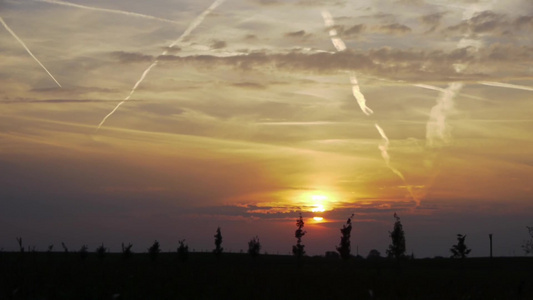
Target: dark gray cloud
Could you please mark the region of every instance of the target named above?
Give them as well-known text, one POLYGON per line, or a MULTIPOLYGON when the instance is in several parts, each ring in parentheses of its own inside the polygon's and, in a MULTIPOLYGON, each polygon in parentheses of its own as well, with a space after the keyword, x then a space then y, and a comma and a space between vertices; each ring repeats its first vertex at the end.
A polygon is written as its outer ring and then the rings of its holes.
POLYGON ((222 49, 227 47, 227 43, 224 41, 218 40, 216 40, 212 42, 210 46, 211 49, 222 49))
POLYGON ((498 36, 507 36, 514 32, 522 30, 531 30, 533 27, 533 16, 519 16, 513 19, 508 16, 490 11, 484 11, 474 15, 471 19, 462 21, 458 24, 450 26, 444 29, 444 33, 451 34, 456 34, 456 33, 473 35, 480 34, 490 34, 498 36))
POLYGON ((301 37, 305 36, 306 33, 305 30, 299 30, 301 31, 290 32, 286 33, 285 36, 290 37, 301 37))
POLYGON ((425 25, 430 28, 426 31, 427 33, 432 32, 433 32, 439 27, 443 17, 444 17, 445 13, 444 13, 438 12, 440 13, 434 13, 420 17, 420 21, 425 25))
POLYGON ((411 28, 407 26, 402 24, 394 23, 395 24, 390 24, 378 26, 375 30, 377 32, 394 35, 400 35, 405 34, 411 32, 411 28))
POLYGON ((121 63, 129 63, 146 62, 150 62, 154 60, 153 56, 147 55, 141 53, 133 52, 116 51, 110 53, 112 57, 113 58, 117 60, 121 63))
POLYGON ((262 84, 253 82, 240 82, 238 83, 234 83, 233 85, 237 87, 241 87, 255 89, 262 89, 266 88, 266 86, 262 84))
MULTIPOLYGON (((223 57, 211 55, 180 56, 170 55, 161 56, 158 58, 162 63, 195 65, 207 68, 214 68, 218 66, 232 66, 238 69, 245 70, 260 69, 264 67, 275 67, 281 70, 292 71, 300 71, 324 73, 353 70, 386 77, 392 76, 407 80, 438 80, 461 76, 462 80, 475 79, 475 77, 486 79, 490 77, 490 73, 473 73, 477 66, 482 66, 486 69, 493 66, 503 72, 505 68, 516 71, 518 66, 533 62, 533 47, 521 46, 510 44, 495 44, 484 48, 476 52, 468 51, 468 48, 461 48, 450 51, 438 50, 396 49, 385 47, 363 51, 348 50, 334 53, 307 53, 296 51, 285 53, 273 53, 266 51, 252 52, 246 55, 223 57), (453 68, 453 63, 470 63, 469 69, 458 75, 453 68), (504 67, 503 62, 507 62, 504 67)), ((132 56, 133 61, 136 61, 136 56, 132 56)), ((129 56, 123 55, 121 60, 129 56)))

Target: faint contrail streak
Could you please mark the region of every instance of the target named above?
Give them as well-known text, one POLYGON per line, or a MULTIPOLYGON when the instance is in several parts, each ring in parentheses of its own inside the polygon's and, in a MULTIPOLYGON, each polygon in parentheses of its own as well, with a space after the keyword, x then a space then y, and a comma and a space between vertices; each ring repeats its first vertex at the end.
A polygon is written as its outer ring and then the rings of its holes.
POLYGON ((366 101, 365 97, 360 90, 359 84, 354 72, 353 71, 350 75, 350 81, 352 84, 352 90, 353 94, 359 105, 362 111, 367 115, 371 115, 373 112, 370 108, 366 106, 366 101))
POLYGON ((0 16, 0 21, 9 33, 19 42, 33 59, 41 66, 54 81, 60 88, 61 86, 61 85, 47 69, 33 54, 25 44, 10 28, 4 21, 0 16))
POLYGON ((426 137, 428 146, 433 147, 436 143, 436 139, 440 139, 443 143, 448 143, 450 139, 450 131, 446 121, 447 116, 454 106, 453 100, 464 84, 460 82, 451 82, 449 87, 440 92, 442 93, 437 100, 437 104, 431 109, 429 119, 426 128, 426 137))
POLYGON ((504 83, 496 82, 488 82, 482 81, 484 82, 479 82, 480 84, 490 86, 506 88, 517 89, 529 91, 533 91, 533 89, 532 87, 517 85, 504 83))
MULTIPOLYGON (((388 149, 390 142, 383 129, 376 123, 375 126, 383 140, 383 141, 378 147, 385 162, 388 168, 400 178, 406 185, 407 189, 413 200, 415 200, 419 205, 419 201, 414 196, 411 187, 407 184, 404 175, 390 164, 390 156, 388 152, 388 149)), ((323 11, 322 15, 325 25, 329 30, 329 35, 334 46, 338 52, 346 50, 346 44, 337 36, 337 32, 334 27, 335 26, 333 18, 328 11, 323 11)), ((366 106, 366 100, 360 89, 360 87, 355 72, 350 72, 350 81, 352 85, 352 92, 360 107, 364 114, 368 116, 374 112, 370 108, 366 106)))
MULTIPOLYGON (((206 16, 210 13, 217 7, 226 0, 217 0, 209 7, 197 17, 195 19, 182 34, 182 35, 167 47, 169 48, 165 50, 160 54, 160 56, 168 54, 168 49, 173 47, 180 42, 186 37, 204 20, 206 16)), ((140 84, 145 78, 152 68, 156 66, 158 62, 157 58, 143 73, 132 89, 127 97, 123 100, 108 114, 107 114, 99 124, 95 132, 97 132, 105 122, 125 101, 129 100, 137 88, 140 84)))
POLYGON ((405 182, 405 178, 401 172, 395 168, 390 165, 390 157, 388 153, 388 149, 390 142, 383 129, 376 123, 375 126, 381 136, 383 140, 383 143, 378 147, 381 151, 382 157, 383 157, 385 161, 387 166, 397 175, 405 182))
POLYGON ((169 23, 178 24, 178 22, 171 20, 166 19, 148 15, 120 10, 100 8, 96 7, 88 6, 57 0, 34 0, 34 1, 47 3, 67 6, 84 9, 109 13, 121 14, 136 17, 140 17, 142 18, 156 20, 169 23))

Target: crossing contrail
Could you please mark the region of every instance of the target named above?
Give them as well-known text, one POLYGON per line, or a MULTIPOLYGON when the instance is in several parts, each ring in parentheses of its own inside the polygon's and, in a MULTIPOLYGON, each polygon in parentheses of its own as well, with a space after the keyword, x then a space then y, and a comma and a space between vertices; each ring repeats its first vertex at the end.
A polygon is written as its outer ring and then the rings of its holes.
MULTIPOLYGON (((217 0, 197 17, 195 19, 182 34, 181 36, 168 46, 168 48, 161 53, 160 56, 167 54, 170 48, 174 47, 175 45, 179 43, 186 37, 196 28, 200 25, 207 15, 226 0, 217 0)), ((157 58, 143 73, 132 89, 127 97, 119 103, 116 106, 110 113, 105 116, 99 124, 95 132, 97 132, 105 122, 125 101, 129 100, 139 86, 151 70, 154 67, 159 63, 157 58)))
POLYGON ((4 21, 0 16, 0 22, 13 37, 19 42, 33 59, 39 64, 54 81, 59 87, 63 87, 60 84, 54 77, 47 69, 34 55, 25 44, 10 28, 4 21))
POLYGON ((178 24, 178 22, 171 20, 157 17, 143 14, 125 11, 112 9, 108 9, 89 6, 82 5, 64 1, 56 0, 35 0, 33 1, 60 5, 67 6, 84 9, 109 13, 119 14, 142 18, 155 20, 169 23, 178 24))
MULTIPOLYGON (((385 162, 387 167, 405 183, 408 191, 413 200, 415 200, 419 205, 419 201, 414 196, 411 187, 407 184, 404 175, 390 164, 390 156, 388 152, 388 149, 390 142, 383 129, 375 122, 375 126, 383 140, 383 141, 378 147, 385 162)), ((346 50, 347 48, 344 42, 337 36, 337 32, 334 27, 335 26, 333 18, 328 11, 323 11, 322 15, 325 25, 328 29, 332 43, 338 52, 346 50)), ((361 91, 355 72, 350 72, 350 81, 352 85, 352 90, 354 97, 357 101, 363 113, 368 116, 374 112, 366 105, 366 99, 361 91)))
POLYGON ((479 84, 490 86, 506 88, 517 89, 528 91, 533 91, 533 87, 531 87, 519 85, 510 84, 497 82, 489 82, 483 81, 478 83, 481 83, 479 84))

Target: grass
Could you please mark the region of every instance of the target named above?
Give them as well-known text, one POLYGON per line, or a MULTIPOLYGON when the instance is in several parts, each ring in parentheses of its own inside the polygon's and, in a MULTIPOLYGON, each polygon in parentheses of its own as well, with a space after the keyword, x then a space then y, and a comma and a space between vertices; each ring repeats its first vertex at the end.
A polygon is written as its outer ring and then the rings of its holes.
POLYGON ((397 262, 393 260, 359 260, 353 259, 346 261, 321 257, 305 257, 299 262, 295 257, 276 255, 262 255, 253 260, 248 254, 225 253, 218 259, 211 253, 190 253, 187 261, 181 261, 176 253, 160 253, 155 261, 151 260, 148 254, 134 254, 125 260, 120 253, 107 253, 104 259, 98 259, 97 253, 89 253, 87 258, 81 259, 78 253, 41 253, 37 252, 13 253, 0 253, 0 299, 112 299, 120 294, 120 299, 533 299, 533 258, 475 258, 463 260, 439 259, 421 259, 397 262))

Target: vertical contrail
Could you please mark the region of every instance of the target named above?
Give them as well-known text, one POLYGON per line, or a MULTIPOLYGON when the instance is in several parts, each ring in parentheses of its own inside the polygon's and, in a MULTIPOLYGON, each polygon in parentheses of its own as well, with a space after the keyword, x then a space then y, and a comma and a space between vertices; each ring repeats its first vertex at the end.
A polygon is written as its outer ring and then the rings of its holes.
POLYGON ((0 16, 0 22, 13 37, 19 42, 33 59, 41 66, 54 81, 60 88, 61 86, 61 85, 47 69, 33 54, 25 44, 10 28, 4 21, 0 16))
MULTIPOLYGON (((169 49, 173 47, 180 42, 191 33, 194 29, 200 25, 207 15, 226 0, 217 0, 197 17, 195 19, 182 34, 182 35, 167 47, 169 48, 165 50, 159 55, 166 55, 169 49)), ((99 124, 95 132, 97 132, 105 122, 125 101, 129 100, 137 88, 140 84, 145 78, 152 68, 158 64, 158 59, 156 59, 143 73, 132 89, 127 97, 118 104, 116 106, 109 114, 107 114, 99 124)))
POLYGON ((437 104, 431 109, 429 119, 426 128, 426 137, 428 147, 435 147, 438 139, 445 144, 449 142, 451 137, 449 126, 447 124, 447 115, 453 110, 454 104, 453 100, 464 84, 460 82, 451 82, 448 87, 441 92, 441 94, 437 100, 437 104))
MULTIPOLYGON (((407 189, 411 197, 419 204, 419 200, 414 197, 411 187, 407 185, 404 175, 390 164, 390 156, 388 152, 388 148, 390 142, 383 129, 376 123, 375 126, 383 140, 383 141, 378 147, 385 162, 387 167, 402 180, 407 187, 407 189)), ((328 29, 332 43, 338 52, 346 50, 347 48, 344 42, 338 37, 333 18, 328 11, 323 11, 322 15, 325 25, 328 29)), ((361 91, 355 72, 350 72, 350 81, 352 85, 352 92, 354 97, 357 101, 363 113, 368 116, 374 113, 366 104, 366 99, 361 91)))
MULTIPOLYGON (((426 128, 426 138, 427 146, 432 147, 436 147, 436 140, 439 140, 445 144, 449 143, 451 136, 450 129, 447 123, 447 117, 450 111, 452 111, 454 104, 454 99, 464 86, 463 82, 451 82, 447 88, 440 92, 437 102, 430 112, 430 116, 426 128)), ((471 32, 466 32, 456 46, 459 48, 464 47, 476 53, 482 45, 481 41, 478 39, 472 39, 468 36, 476 36, 471 32)), ((463 21, 470 20, 475 14, 477 12, 474 8, 475 6, 471 6, 463 10, 463 21)), ((468 66, 468 64, 453 64, 456 73, 462 73, 468 66)), ((421 86, 426 88, 429 86, 421 86)))
POLYGON ((58 0, 34 0, 34 1, 47 3, 52 4, 67 6, 84 9, 89 10, 111 13, 126 15, 136 17, 140 17, 142 18, 156 20, 169 23, 178 24, 178 22, 171 20, 143 14, 131 12, 119 10, 101 8, 89 6, 82 5, 58 0))

